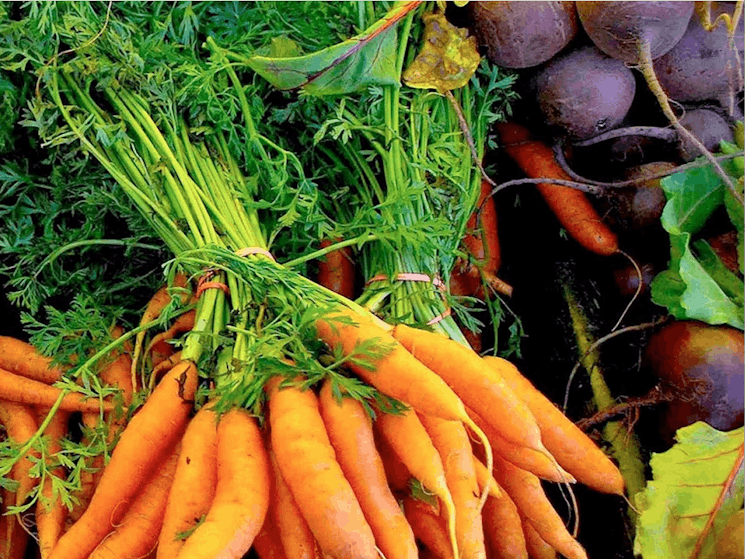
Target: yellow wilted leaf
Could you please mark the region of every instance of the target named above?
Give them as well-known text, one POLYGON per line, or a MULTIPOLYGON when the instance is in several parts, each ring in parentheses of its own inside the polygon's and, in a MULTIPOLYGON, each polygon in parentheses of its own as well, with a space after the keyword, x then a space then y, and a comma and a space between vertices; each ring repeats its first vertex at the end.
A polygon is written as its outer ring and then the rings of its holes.
POLYGON ((403 74, 403 80, 409 87, 424 89, 435 89, 441 93, 462 87, 467 83, 475 72, 481 59, 477 49, 477 42, 475 36, 467 37, 467 30, 451 25, 442 14, 425 14, 423 18, 425 25, 423 48, 403 74))

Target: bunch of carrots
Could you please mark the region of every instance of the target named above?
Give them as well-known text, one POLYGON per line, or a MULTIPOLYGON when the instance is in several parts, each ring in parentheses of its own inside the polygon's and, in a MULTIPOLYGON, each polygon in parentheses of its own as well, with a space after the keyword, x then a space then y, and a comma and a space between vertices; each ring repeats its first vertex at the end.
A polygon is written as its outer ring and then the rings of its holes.
MULTIPOLYGON (((195 402, 199 377, 195 362, 158 354, 149 366, 171 363, 153 391, 129 419, 120 412, 132 403, 131 348, 126 343, 100 373, 102 381, 116 390, 117 407, 112 401, 70 399, 71 394, 51 386, 66 375, 27 344, 9 337, 0 339, 0 367, 12 380, 37 391, 4 392, 0 417, 9 437, 20 446, 29 441, 40 428, 49 439, 45 459, 54 461, 59 454, 70 412, 82 412, 83 422, 103 421, 108 424, 113 450, 110 459, 91 466, 90 477, 71 511, 53 495, 50 482, 29 474, 34 457, 22 456, 11 473, 17 487, 3 494, 4 507, 22 504, 33 483, 47 483, 34 511, 41 558, 166 557, 240 558, 252 547, 262 557, 555 557, 557 552, 569 558, 586 557, 541 488, 541 479, 568 485, 576 481, 606 493, 624 495, 623 477, 599 448, 504 359, 478 356, 474 351, 440 334, 401 325, 393 326, 341 306, 315 323, 317 337, 330 349, 351 356, 358 345, 373 342, 386 351, 371 364, 349 362, 348 371, 406 405, 402 414, 374 410, 346 395, 329 378, 317 387, 306 387, 296 373, 266 376, 263 418, 238 407, 220 410, 215 401, 195 402)), ((2 557, 23 557, 28 537, 19 517, 3 515, 2 557)), ((150 321, 167 300, 160 291, 145 314, 150 321)), ((151 339, 162 342, 178 331, 175 327, 151 339)), ((55 476, 65 476, 64 468, 55 468, 55 476)))

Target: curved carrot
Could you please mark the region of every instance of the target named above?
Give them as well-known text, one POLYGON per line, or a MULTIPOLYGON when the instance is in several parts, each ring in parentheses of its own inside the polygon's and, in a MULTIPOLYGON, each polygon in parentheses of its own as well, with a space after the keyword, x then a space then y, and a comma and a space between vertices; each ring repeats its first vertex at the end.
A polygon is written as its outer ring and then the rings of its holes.
MULTIPOLYGON (((39 547, 41 558, 46 559, 63 533, 68 510, 59 495, 54 495, 53 484, 53 479, 47 477, 43 480, 39 499, 38 499, 35 508, 35 514, 39 547)), ((63 449, 59 441, 68 434, 68 425, 69 413, 57 411, 44 432, 44 436, 48 437, 47 454, 48 459, 63 449)), ((65 480, 66 472, 64 466, 58 466, 49 472, 49 476, 55 476, 61 480, 65 480)), ((47 414, 47 410, 37 410, 37 423, 43 422, 47 414)))
POLYGON ((193 329, 197 310, 193 309, 177 317, 168 329, 158 334, 149 342, 144 351, 145 354, 151 354, 151 360, 154 367, 158 366, 161 362, 175 353, 175 346, 168 342, 178 336, 193 329))
POLYGON ((89 559, 107 559, 136 558, 143 557, 156 547, 162 523, 169 491, 172 484, 179 452, 177 444, 165 459, 154 471, 128 509, 114 531, 90 554, 89 559))
POLYGON ((569 559, 587 559, 586 553, 582 547, 572 536, 568 531, 562 520, 548 499, 541 485, 538 477, 513 465, 497 456, 495 460, 494 474, 499 484, 515 503, 521 515, 538 533, 549 544, 569 559))
MULTIPOLYGON (((0 368, 0 398, 5 400, 27 405, 51 408, 62 393, 61 389, 16 374, 0 368)), ((95 412, 100 409, 111 411, 115 405, 108 401, 101 402, 97 399, 87 398, 82 394, 71 392, 63 396, 59 409, 63 411, 76 412, 95 412)))
POLYGON ((482 516, 487 547, 490 557, 497 559, 528 559, 528 552, 521 519, 515 504, 506 493, 502 492, 498 498, 488 498, 482 513, 482 516))
POLYGON ((121 519, 123 512, 145 483, 148 475, 164 458, 182 436, 187 426, 198 379, 196 366, 190 361, 183 361, 164 377, 140 410, 136 413, 122 433, 88 507, 80 518, 59 541, 50 557, 56 559, 85 559, 121 519))
POLYGON ((474 351, 440 334, 410 327, 404 324, 397 324, 393 331, 393 335, 414 357, 436 373, 462 400, 508 441, 540 451, 544 451, 538 424, 528 408, 501 379, 494 375, 474 351))
POLYGON ((276 528, 284 556, 288 559, 319 559, 321 554, 309 525, 301 513, 289 488, 282 475, 274 453, 270 447, 269 452, 273 475, 273 492, 270 507, 270 514, 264 524, 272 523, 276 528))
POLYGON ((598 446, 560 411, 555 405, 530 383, 511 362, 495 357, 484 357, 484 361, 524 400, 538 421, 544 442, 549 451, 556 459, 559 464, 580 482, 598 491, 620 495, 624 494, 625 482, 619 470, 598 446))
POLYGON ((454 553, 446 523, 432 505, 408 495, 403 500, 403 507, 404 513, 416 537, 420 541, 438 557, 442 559, 454 559, 454 553))
POLYGON ((320 410, 331 443, 340 466, 351 486, 374 535, 377 546, 387 559, 417 558, 418 553, 413 533, 388 485, 383 464, 375 446, 371 418, 360 402, 350 397, 342 397, 340 402, 333 395, 331 380, 325 380, 319 395, 320 410))
MULTIPOLYGON (((335 250, 325 255, 318 263, 317 283, 349 299, 353 299, 355 294, 355 278, 356 272, 355 265, 351 257, 351 250, 348 246, 344 248, 335 250)), ((326 239, 320 242, 320 248, 327 248, 336 242, 326 239)))
POLYGON ((158 539, 158 559, 175 559, 186 541, 178 536, 193 529, 202 517, 206 515, 214 498, 217 480, 217 415, 208 407, 202 406, 189 423, 181 440, 181 445, 172 484, 169 491, 161 529, 158 539))
POLYGON ((527 549, 531 559, 558 559, 559 556, 556 550, 544 540, 532 525, 528 521, 523 521, 523 530, 527 549))
POLYGON ((382 437, 390 446, 412 475, 428 490, 439 498, 444 507, 447 520, 447 529, 450 536, 451 548, 451 555, 457 559, 458 553, 456 530, 456 512, 454 502, 448 486, 442 459, 420 419, 414 411, 410 410, 403 413, 394 415, 383 413, 378 414, 374 425, 382 437))
POLYGON ((179 559, 240 559, 251 547, 266 518, 270 500, 270 464, 264 441, 256 420, 245 409, 233 408, 221 416, 217 429, 217 482, 214 499, 204 521, 187 539, 179 554, 179 559))
POLYGON ((469 436, 461 423, 420 415, 421 421, 442 459, 447 483, 455 506, 455 517, 456 539, 460 556, 464 559, 486 559, 486 554, 479 496, 479 488, 469 436))
POLYGON ((271 442, 281 473, 322 550, 330 554, 337 559, 375 559, 377 555, 374 537, 351 487, 337 461, 318 407, 318 400, 313 392, 289 386, 280 388, 281 379, 275 377, 267 385, 269 396, 269 417, 271 428, 271 442))
POLYGON ((52 366, 52 359, 41 355, 32 345, 12 337, 0 336, 0 368, 30 379, 50 385, 60 380, 63 375, 63 369, 52 366))
MULTIPOLYGON (((597 254, 605 256, 615 254, 618 250, 618 240, 616 235, 608 228, 583 192, 569 187, 546 183, 539 183, 537 188, 561 224, 574 239, 585 248, 597 254)), ((544 178, 572 180, 558 164, 550 147, 537 140, 532 139, 529 131, 522 126, 512 123, 496 123, 495 127, 505 151, 518 165, 529 178, 544 178)))

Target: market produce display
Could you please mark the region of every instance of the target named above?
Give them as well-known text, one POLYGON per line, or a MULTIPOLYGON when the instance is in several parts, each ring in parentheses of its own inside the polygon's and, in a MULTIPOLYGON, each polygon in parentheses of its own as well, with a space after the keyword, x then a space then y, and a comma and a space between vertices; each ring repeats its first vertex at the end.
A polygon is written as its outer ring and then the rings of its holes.
POLYGON ((730 63, 742 57, 742 1, 727 7, 706 2, 409 2, 134 2, 0 3, 0 276, 12 323, 0 332, 0 559, 173 558, 333 559, 430 557, 441 559, 656 557, 706 558, 742 544, 735 523, 743 497, 743 209, 742 73, 730 63), (723 68, 710 69, 720 80, 704 94, 685 97, 687 51, 710 41, 723 68), (543 344, 527 300, 539 307, 542 327, 563 327, 570 371, 556 371, 557 349, 543 344), (636 352, 648 386, 631 387, 601 369, 636 352), (706 492, 700 512, 676 501, 682 472, 706 492), (635 430, 638 419, 659 411, 657 440, 635 430), (586 528, 610 510, 616 526, 586 528), (545 236, 544 247, 528 251, 532 234, 545 236), (717 127, 695 117, 708 111, 721 120, 717 127), (601 294, 602 274, 618 295, 601 294), (594 498, 605 509, 597 515, 585 507, 594 498))

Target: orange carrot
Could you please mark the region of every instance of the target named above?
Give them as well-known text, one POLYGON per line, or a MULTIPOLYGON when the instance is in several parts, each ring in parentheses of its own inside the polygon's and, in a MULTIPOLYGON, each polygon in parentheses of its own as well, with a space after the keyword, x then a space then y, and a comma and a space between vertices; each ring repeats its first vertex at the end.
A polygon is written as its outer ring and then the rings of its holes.
MULTIPOLYGON (((574 239, 585 248, 597 254, 606 256, 618 253, 618 240, 616 235, 605 225, 585 194, 579 190, 554 184, 540 183, 537 187, 542 196, 561 224, 574 239)), ((506 152, 518 165, 529 178, 545 178, 567 180, 572 178, 557 164, 552 149, 541 142, 532 139, 529 131, 523 127, 513 123, 497 123, 495 127, 506 152)))
POLYGON ((176 318, 171 326, 165 331, 154 336, 145 349, 144 354, 151 354, 152 365, 156 366, 165 359, 174 354, 174 346, 169 341, 182 334, 193 329, 196 314, 196 310, 192 309, 176 318))
POLYGON ((178 444, 169 451, 164 461, 158 466, 144 485, 112 533, 90 554, 89 559, 104 559, 137 558, 145 556, 157 546, 159 533, 161 528, 168 495, 173 479, 178 457, 178 444))
MULTIPOLYGON (((5 428, 8 437, 16 446, 21 446, 34 436, 38 428, 33 410, 27 406, 8 401, 0 400, 0 422, 5 428)), ((7 489, 2 489, 2 501, 5 508, 22 505, 40 479, 30 476, 30 471, 33 465, 32 460, 26 455, 18 460, 12 467, 9 477, 18 484, 14 492, 7 489)), ((27 540, 23 535, 18 534, 19 531, 25 532, 20 523, 18 515, 3 517, 8 519, 1 524, 5 532, 0 534, 0 543, 4 544, 0 552, 10 557, 11 552, 22 555, 21 548, 25 548, 27 540)))
POLYGON ((624 494, 625 482, 619 470, 594 442, 575 425, 547 398, 526 379, 515 366, 508 361, 494 357, 485 357, 484 361, 524 400, 538 421, 545 445, 561 466, 570 473, 580 482, 598 491, 620 495, 624 494))
POLYGON ((376 447, 383 463, 388 483, 392 491, 397 494, 408 491, 410 481, 413 477, 407 467, 394 451, 388 441, 380 434, 380 430, 374 426, 373 430, 376 447))
POLYGON ((267 517, 262 527, 256 536, 253 543, 253 548, 260 559, 290 559, 285 554, 277 525, 275 524, 267 517))
POLYGON ((536 530, 545 541, 569 559, 587 559, 587 555, 582 547, 567 530, 562 520, 548 499, 541 485, 538 477, 507 462, 496 455, 494 473, 499 484, 515 503, 524 519, 536 530))
POLYGON ((337 461, 319 410, 317 397, 311 390, 301 390, 291 386, 280 388, 281 379, 275 378, 268 383, 269 401, 269 415, 272 445, 281 473, 322 550, 339 559, 375 559, 377 555, 374 537, 351 487, 337 461))
POLYGON ((256 419, 243 409, 233 408, 221 416, 217 429, 217 482, 214 499, 204 521, 187 539, 179 554, 179 559, 239 559, 250 549, 266 518, 270 500, 270 466, 268 454, 256 419))
MULTIPOLYGON (((355 292, 355 276, 356 272, 354 263, 351 256, 351 250, 348 246, 344 248, 335 250, 327 254, 319 261, 318 266, 317 283, 345 297, 350 299, 354 298, 355 292)), ((326 248, 339 241, 333 241, 326 239, 320 242, 320 248, 326 248)))
POLYGON ((269 452, 273 474, 272 497, 270 507, 270 514, 265 522, 265 526, 270 523, 276 526, 284 556, 288 559, 319 559, 321 555, 310 527, 300 511, 290 490, 282 475, 274 453, 270 447, 269 452))
MULTIPOLYGON (((0 368, 0 398, 5 400, 27 405, 51 408, 62 393, 61 389, 24 377, 0 368)), ((101 408, 108 411, 114 408, 113 404, 107 400, 102 402, 97 399, 87 398, 80 393, 70 392, 63 396, 59 409, 63 411, 95 412, 101 408)))
POLYGON ((20 525, 20 521, 16 515, 11 515, 3 514, 0 518, 0 559, 24 559, 27 555, 27 550, 31 538, 28 532, 20 525), (10 539, 6 539, 9 532, 11 534, 10 539))
POLYGON ((417 558, 417 550, 414 536, 395 498, 389 489, 382 460, 376 450, 372 426, 372 419, 360 402, 350 397, 343 397, 340 402, 334 397, 331 381, 327 380, 322 386, 319 397, 320 409, 327 432, 338 461, 357 498, 375 537, 375 541, 383 556, 389 559, 417 558))
POLYGON ((182 352, 181 350, 170 355, 166 358, 161 361, 153 367, 151 374, 153 378, 157 381, 166 373, 177 364, 181 360, 182 352))
POLYGON ((545 480, 561 483, 571 483, 576 481, 569 473, 563 470, 547 451, 540 452, 524 446, 517 445, 507 440, 495 430, 478 414, 467 407, 469 414, 480 428, 486 433, 494 452, 515 465, 532 473, 545 480))
POLYGON ((63 375, 63 369, 52 366, 52 359, 39 354, 32 345, 12 337, 0 336, 0 368, 24 377, 51 385, 61 379, 63 375))
POLYGON ((452 496, 455 507, 455 517, 456 539, 460 556, 464 559, 485 559, 486 555, 479 497, 479 490, 470 439, 463 425, 459 422, 444 420, 420 414, 420 419, 442 460, 448 487, 452 496))
POLYGON ((558 554, 556 550, 547 543, 530 523, 523 521, 523 528, 528 553, 531 559, 558 559, 558 554))
POLYGON ((181 441, 181 446, 173 481, 168 495, 167 504, 158 541, 158 559, 175 559, 186 541, 178 536, 195 528, 202 517, 207 514, 215 495, 217 480, 217 416, 210 408, 202 406, 189 423, 181 441))
POLYGON ((393 331, 393 335, 414 357, 432 370, 448 384, 462 400, 508 441, 540 451, 544 451, 539 429, 535 419, 528 408, 499 377, 493 374, 480 357, 472 350, 440 334, 410 327, 404 324, 397 324, 393 331))
POLYGON ((417 539, 439 557, 446 559, 455 559, 454 552, 446 523, 433 506, 408 494, 403 500, 404 513, 417 539))
POLYGON ((196 366, 190 361, 183 361, 165 376, 141 408, 134 416, 123 432, 88 507, 80 518, 61 538, 50 557, 56 559, 85 559, 121 519, 123 512, 147 480, 147 476, 164 458, 182 436, 187 426, 198 378, 196 366))
POLYGON ((452 547, 451 555, 458 557, 457 551, 455 506, 448 486, 442 459, 420 419, 414 411, 410 410, 396 415, 383 413, 379 413, 375 422, 376 429, 411 473, 425 488, 439 498, 444 507, 447 520, 447 529, 449 533, 452 547))
POLYGON ((486 467, 483 462, 474 456, 473 458, 476 477, 480 493, 488 486, 488 491, 490 496, 497 498, 501 497, 502 493, 498 485, 491 472, 486 467))
POLYGON ((482 515, 485 537, 489 556, 495 559, 528 559, 528 553, 522 523, 516 506, 506 493, 502 492, 501 497, 487 499, 482 515))
MULTIPOLYGON (((53 486, 53 480, 47 476, 43 481, 40 496, 35 507, 35 515, 41 559, 46 559, 63 532, 68 510, 62 501, 59 495, 54 495, 53 486)), ((61 451, 62 447, 60 441, 68 432, 68 426, 69 412, 57 411, 44 432, 44 436, 49 438, 47 448, 48 458, 61 451)), ((63 480, 66 476, 65 468, 59 465, 48 474, 63 480)), ((45 419, 47 414, 47 410, 37 410, 37 420, 40 425, 45 419)))

